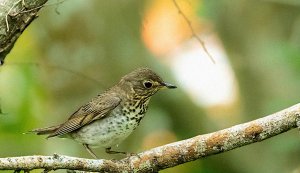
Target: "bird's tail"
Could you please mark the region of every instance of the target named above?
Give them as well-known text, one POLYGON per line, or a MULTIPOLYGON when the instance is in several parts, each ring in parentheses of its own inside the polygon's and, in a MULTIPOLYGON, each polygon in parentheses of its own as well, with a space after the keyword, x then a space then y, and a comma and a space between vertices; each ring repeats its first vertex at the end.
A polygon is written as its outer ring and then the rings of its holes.
POLYGON ((55 126, 54 126, 43 128, 34 129, 28 132, 30 133, 34 133, 38 135, 48 135, 46 134, 50 135, 46 138, 53 137, 53 135, 52 135, 60 126, 61 125, 57 125, 55 126))

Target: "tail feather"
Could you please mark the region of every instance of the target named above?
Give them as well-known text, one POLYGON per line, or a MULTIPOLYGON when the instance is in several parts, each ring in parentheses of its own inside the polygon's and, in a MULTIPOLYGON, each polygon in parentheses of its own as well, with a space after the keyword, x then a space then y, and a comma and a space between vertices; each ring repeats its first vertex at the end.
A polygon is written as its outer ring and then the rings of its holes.
POLYGON ((56 136, 52 134, 56 133, 54 132, 61 126, 59 125, 55 125, 57 126, 53 126, 44 128, 40 128, 29 131, 30 133, 34 133, 38 135, 48 135, 46 134, 50 135, 46 138, 52 137, 56 136))

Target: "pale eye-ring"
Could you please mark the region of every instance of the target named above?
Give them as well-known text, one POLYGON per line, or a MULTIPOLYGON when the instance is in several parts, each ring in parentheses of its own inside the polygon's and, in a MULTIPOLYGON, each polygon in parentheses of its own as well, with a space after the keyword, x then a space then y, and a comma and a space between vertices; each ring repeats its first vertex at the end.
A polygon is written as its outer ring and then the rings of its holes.
POLYGON ((148 89, 152 87, 153 85, 151 81, 146 81, 143 83, 144 87, 148 89))

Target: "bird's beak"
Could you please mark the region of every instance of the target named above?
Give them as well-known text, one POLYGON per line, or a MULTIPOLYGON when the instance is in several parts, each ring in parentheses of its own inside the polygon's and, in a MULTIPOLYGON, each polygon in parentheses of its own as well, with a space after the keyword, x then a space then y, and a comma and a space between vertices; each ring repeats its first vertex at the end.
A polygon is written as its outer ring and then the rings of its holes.
POLYGON ((169 89, 173 89, 177 88, 175 85, 164 82, 163 81, 162 86, 168 88, 169 89))

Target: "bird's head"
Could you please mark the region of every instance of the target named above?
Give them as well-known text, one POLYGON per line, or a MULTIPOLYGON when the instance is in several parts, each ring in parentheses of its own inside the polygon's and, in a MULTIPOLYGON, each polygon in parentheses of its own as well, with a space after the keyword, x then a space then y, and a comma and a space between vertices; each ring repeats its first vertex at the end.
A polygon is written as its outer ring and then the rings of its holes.
POLYGON ((128 74, 123 77, 122 78, 119 84, 120 86, 121 84, 121 88, 124 88, 127 92, 134 93, 135 96, 140 97, 147 97, 151 96, 157 92, 157 91, 165 88, 172 89, 177 88, 176 86, 168 83, 164 82, 160 76, 159 76, 149 68, 139 68, 135 70, 128 74))

